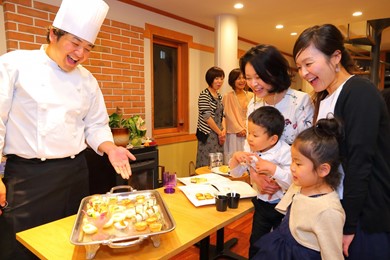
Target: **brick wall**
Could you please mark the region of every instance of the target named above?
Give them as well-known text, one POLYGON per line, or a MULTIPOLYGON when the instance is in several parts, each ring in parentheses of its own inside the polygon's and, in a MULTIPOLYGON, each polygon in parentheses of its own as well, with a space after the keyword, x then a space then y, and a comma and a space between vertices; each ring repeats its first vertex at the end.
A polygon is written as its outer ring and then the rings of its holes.
MULTIPOLYGON (((115 111, 116 107, 121 107, 126 116, 130 115, 139 114, 143 117, 145 116, 144 60, 144 46, 143 37, 144 29, 112 20, 106 19, 103 24, 90 57, 83 65, 96 77, 103 93, 107 108, 109 114, 115 111)), ((36 49, 40 48, 41 44, 46 43, 46 29, 52 22, 58 9, 57 6, 50 5, 33 0, 5 0, 3 2, 7 48, 7 52, 18 49, 36 49)))

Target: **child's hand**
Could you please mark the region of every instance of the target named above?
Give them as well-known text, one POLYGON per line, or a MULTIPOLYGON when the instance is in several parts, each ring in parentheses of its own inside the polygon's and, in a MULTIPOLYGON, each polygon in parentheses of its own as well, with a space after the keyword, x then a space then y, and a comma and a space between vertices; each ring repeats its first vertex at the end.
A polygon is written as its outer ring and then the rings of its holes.
POLYGON ((251 153, 240 151, 234 153, 229 163, 229 167, 232 169, 238 165, 239 164, 246 164, 248 161, 248 164, 251 160, 251 156, 253 156, 253 154, 251 153))
POLYGON ((257 173, 266 175, 270 177, 272 177, 274 174, 276 170, 276 165, 269 161, 265 160, 258 156, 257 157, 257 161, 255 164, 255 168, 257 173))

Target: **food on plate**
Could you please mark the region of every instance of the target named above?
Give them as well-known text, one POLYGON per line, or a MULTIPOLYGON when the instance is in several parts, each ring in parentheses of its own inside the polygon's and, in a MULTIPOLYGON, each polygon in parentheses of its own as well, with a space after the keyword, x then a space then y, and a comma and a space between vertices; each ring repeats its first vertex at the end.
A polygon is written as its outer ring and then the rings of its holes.
POLYGON ((201 177, 194 177, 190 179, 190 182, 193 183, 198 183, 207 182, 207 178, 201 177))
POLYGON ((103 226, 103 228, 107 228, 111 227, 111 226, 113 223, 114 222, 112 218, 110 218, 103 226))
POLYGON ((161 230, 162 228, 162 224, 160 223, 153 223, 149 225, 149 228, 151 232, 157 232, 161 230))
POLYGON ((137 203, 140 203, 141 204, 145 202, 145 196, 143 195, 137 195, 136 198, 137 203))
POLYGON ((95 226, 89 223, 85 224, 84 224, 82 228, 85 233, 88 234, 92 234, 96 232, 97 232, 98 228, 95 226))
POLYGON ((219 171, 223 173, 228 173, 230 170, 229 166, 225 165, 223 165, 219 167, 219 171))
POLYGON ((134 224, 135 228, 137 231, 141 231, 145 230, 147 226, 147 222, 145 221, 140 221, 142 222, 138 222, 134 224))
POLYGON ((82 210, 85 214, 82 220, 82 226, 81 228, 85 234, 96 236, 110 236, 121 230, 132 231, 140 231, 149 230, 155 232, 160 231, 162 227, 162 216, 160 212, 160 207, 157 202, 156 196, 139 194, 140 195, 114 198, 110 197, 105 197, 101 195, 95 195, 87 202, 82 210))
POLYGON ((215 197, 210 193, 205 193, 204 195, 206 199, 212 199, 215 197))
POLYGON ((114 222, 118 222, 122 221, 126 218, 126 214, 122 213, 114 213, 112 216, 112 218, 114 222))
POLYGON ((117 222, 114 224, 115 228, 120 229, 124 229, 128 226, 128 222, 123 220, 118 222, 117 222))
POLYGON ((157 217, 153 217, 155 216, 151 217, 150 217, 146 219, 147 224, 151 225, 152 224, 156 222, 157 221, 157 217))
POLYGON ((212 199, 215 197, 210 193, 196 193, 195 195, 198 200, 205 200, 212 199))
POLYGON ((135 223, 140 222, 144 219, 143 218, 141 214, 137 214, 131 218, 132 222, 135 223))
POLYGON ((123 212, 126 208, 125 206, 119 205, 110 205, 109 209, 111 213, 112 212, 123 212))
POLYGON ((136 213, 135 207, 132 207, 128 209, 124 211, 124 212, 126 216, 126 218, 132 218, 136 213))
POLYGON ((204 193, 196 193, 195 195, 198 200, 204 200, 205 198, 203 194, 204 193))

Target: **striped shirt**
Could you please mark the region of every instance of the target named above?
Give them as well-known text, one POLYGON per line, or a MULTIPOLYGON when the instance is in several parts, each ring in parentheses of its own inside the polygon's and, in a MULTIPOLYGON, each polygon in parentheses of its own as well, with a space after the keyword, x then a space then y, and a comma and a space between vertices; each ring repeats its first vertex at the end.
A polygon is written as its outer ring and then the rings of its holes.
POLYGON ((218 97, 219 98, 215 99, 207 88, 200 93, 198 101, 198 108, 199 110, 197 127, 199 130, 205 134, 209 134, 211 132, 211 128, 209 126, 206 121, 210 118, 214 118, 216 110, 219 102, 221 106, 222 104, 222 97, 218 91, 217 93, 218 97))

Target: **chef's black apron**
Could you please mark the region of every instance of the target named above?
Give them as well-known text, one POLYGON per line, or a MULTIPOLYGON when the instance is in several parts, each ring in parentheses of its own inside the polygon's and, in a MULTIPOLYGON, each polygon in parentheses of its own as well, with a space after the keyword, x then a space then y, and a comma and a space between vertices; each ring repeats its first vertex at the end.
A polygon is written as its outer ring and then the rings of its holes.
MULTIPOLYGON (((75 214, 76 214, 82 198, 89 195, 88 167, 83 151, 73 159, 69 157, 61 159, 48 159, 43 161, 39 159, 24 159, 15 155, 8 155, 3 180, 7 190, 6 198, 9 205, 0 217, 0 259, 6 259, 11 249, 18 247, 16 241, 15 234, 21 231, 56 220, 75 214), (5 244, 8 248, 3 248, 5 244)), ((15 259, 16 254, 11 254, 13 259, 15 259)))

